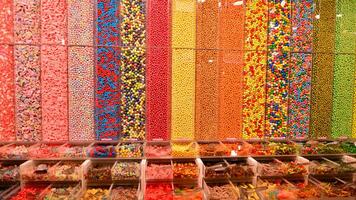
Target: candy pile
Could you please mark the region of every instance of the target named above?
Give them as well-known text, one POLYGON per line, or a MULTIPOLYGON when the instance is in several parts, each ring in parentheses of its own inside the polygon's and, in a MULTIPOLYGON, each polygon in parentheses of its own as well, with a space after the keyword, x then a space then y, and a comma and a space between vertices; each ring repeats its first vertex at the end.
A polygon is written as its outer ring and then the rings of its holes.
POLYGON ((259 181, 258 186, 261 187, 266 187, 267 189, 261 192, 263 197, 266 199, 273 199, 277 200, 282 199, 288 199, 292 200, 297 199, 296 192, 297 192, 296 188, 294 188, 291 186, 281 182, 280 180, 276 180, 275 184, 267 181, 259 181))
POLYGON ((197 149, 196 143, 192 142, 190 143, 173 143, 172 146, 172 156, 175 157, 194 157, 198 154, 197 149))
POLYGON ((167 157, 171 156, 171 149, 170 145, 146 145, 145 150, 145 156, 148 157, 167 157))
POLYGON ((216 163, 212 163, 204 162, 205 168, 205 178, 228 178, 229 176, 229 168, 228 168, 226 163, 224 162, 216 163))
POLYGON ((286 173, 284 174, 287 175, 306 175, 308 173, 307 168, 305 165, 297 163, 296 161, 291 161, 293 162, 289 162, 284 165, 286 173))
POLYGON ((228 184, 224 184, 226 185, 210 185, 208 186, 209 192, 209 199, 212 200, 226 200, 237 199, 236 194, 232 186, 228 184))
POLYGON ((275 142, 271 142, 270 144, 269 142, 269 148, 270 148, 273 155, 292 155, 297 153, 297 145, 293 143, 286 143, 278 142, 280 143, 275 142))
POLYGON ((143 147, 142 143, 130 143, 124 144, 126 143, 120 143, 116 148, 116 150, 118 157, 129 158, 137 158, 142 157, 143 151, 143 147))
POLYGON ((137 200, 138 198, 137 187, 121 186, 120 186, 113 189, 112 188, 111 195, 111 199, 114 200, 137 200))
POLYGON ((169 180, 173 179, 173 170, 171 165, 169 164, 149 164, 146 168, 146 179, 151 179, 155 180, 160 179, 169 180))
POLYGON ((285 168, 283 168, 282 163, 278 162, 271 162, 269 163, 262 163, 260 166, 260 175, 263 176, 283 176, 285 173, 285 168))
POLYGON ((228 150, 225 146, 219 143, 211 143, 207 144, 199 144, 199 148, 200 156, 224 156, 229 155, 230 152, 228 150))
POLYGON ((224 142, 223 144, 226 146, 229 152, 228 156, 229 155, 234 155, 234 153, 235 153, 240 156, 245 156, 250 155, 251 152, 253 147, 252 145, 246 142, 224 142))
POLYGON ((109 164, 93 164, 93 166, 91 166, 88 172, 88 179, 94 181, 106 181, 111 180, 111 165, 109 164))
POLYGON ((351 184, 345 184, 338 182, 331 182, 325 183, 327 182, 322 182, 321 185, 325 190, 324 191, 328 197, 347 197, 356 196, 356 190, 355 185, 351 184))
POLYGON ((166 200, 172 200, 173 198, 173 192, 172 185, 170 184, 148 184, 146 187, 145 195, 144 199, 147 200, 159 200, 157 199, 166 200))
POLYGON ((262 142, 260 143, 254 143, 250 144, 252 145, 251 151, 251 155, 271 155, 272 153, 267 143, 262 142))
POLYGON ((15 181, 19 180, 19 167, 15 165, 6 165, 2 163, 0 163, 0 181, 15 181))
POLYGON ((257 194, 256 192, 256 188, 251 184, 241 183, 242 184, 238 184, 237 186, 239 190, 239 199, 256 200, 260 199, 257 194))
POLYGON ((229 171, 231 178, 246 178, 254 176, 254 171, 253 173, 252 167, 246 164, 231 164, 233 165, 229 165, 229 171))
POLYGON ((202 189, 194 186, 176 186, 175 184, 174 190, 174 194, 173 199, 176 200, 202 200, 203 198, 202 189))
POLYGON ((315 175, 332 175, 337 174, 337 166, 330 163, 331 162, 324 161, 320 162, 316 161, 312 161, 310 164, 310 174, 315 175))
POLYGON ((184 162, 180 163, 173 163, 173 177, 179 179, 179 178, 188 179, 194 179, 198 177, 198 173, 199 173, 197 165, 193 162, 187 162, 183 163, 184 162))
POLYGON ((90 189, 86 190, 86 191, 81 199, 82 200, 108 200, 109 198, 109 191, 108 189, 104 189, 96 188, 94 189, 90 189))
POLYGON ((51 170, 56 181, 57 180, 68 180, 77 181, 81 180, 80 173, 80 163, 66 162, 68 163, 62 163, 56 166, 51 170))
POLYGON ((344 151, 341 145, 337 142, 324 143, 316 141, 309 141, 303 146, 302 151, 301 149, 302 154, 339 154, 344 152, 344 151))
POLYGON ((65 158, 81 158, 85 157, 85 147, 83 146, 77 146, 65 145, 65 146, 61 148, 60 153, 60 157, 65 158))
POLYGON ((62 187, 60 188, 51 188, 45 195, 43 199, 44 200, 65 200, 74 199, 77 191, 76 192, 76 188, 72 187, 66 187, 68 188, 62 187))
POLYGON ((114 166, 111 171, 113 181, 114 180, 135 180, 139 179, 140 175, 140 163, 136 162, 117 162, 114 166))
POLYGON ((341 145, 341 147, 345 152, 350 153, 356 154, 356 144, 351 142, 343 142, 341 145))
POLYGON ((31 147, 28 149, 29 153, 29 157, 34 159, 35 158, 58 158, 59 156, 59 150, 61 145, 55 144, 40 144, 31 147))
POLYGON ((317 187, 317 186, 310 184, 306 185, 303 183, 299 183, 301 184, 294 184, 296 185, 298 189, 296 193, 296 196, 301 199, 312 198, 320 198, 321 196, 320 188, 317 187))
POLYGON ((87 150, 87 155, 88 157, 103 158, 109 158, 116 157, 116 154, 115 147, 111 145, 95 145, 97 146, 88 147, 87 150))
POLYGON ((5 159, 26 159, 28 156, 28 148, 24 145, 8 145, 10 146, 5 146, 0 148, 0 158, 5 159))
POLYGON ((11 200, 34 200, 38 199, 40 194, 46 187, 44 186, 25 186, 22 190, 10 199, 11 200))

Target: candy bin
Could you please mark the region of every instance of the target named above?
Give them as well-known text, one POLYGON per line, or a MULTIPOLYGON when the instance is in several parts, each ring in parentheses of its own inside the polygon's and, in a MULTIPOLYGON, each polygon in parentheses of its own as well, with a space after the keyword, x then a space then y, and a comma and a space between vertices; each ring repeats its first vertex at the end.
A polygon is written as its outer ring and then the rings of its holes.
POLYGON ((277 140, 272 140, 268 145, 270 150, 273 156, 274 155, 295 155, 297 154, 297 150, 298 148, 297 144, 291 141, 287 141, 281 140, 283 141, 277 140))
POLYGON ((236 187, 238 191, 238 199, 256 200, 261 198, 260 197, 258 194, 258 191, 265 189, 263 188, 258 188, 249 182, 239 182, 235 184, 235 188, 236 187))
POLYGON ((238 192, 230 181, 225 181, 217 183, 213 182, 205 182, 204 180, 203 184, 204 192, 205 199, 214 200, 227 200, 238 199, 238 192))
POLYGON ((231 180, 237 181, 240 180, 247 180, 251 181, 255 175, 257 171, 257 161, 250 157, 246 158, 230 159, 227 159, 229 176, 230 176, 231 180))
POLYGON ((229 156, 230 151, 229 150, 223 143, 216 141, 198 141, 199 151, 199 153, 200 157, 204 157, 229 156))
POLYGON ((252 145, 250 154, 253 156, 265 156, 272 155, 272 152, 270 148, 269 143, 268 141, 260 140, 249 140, 248 143, 252 145))
POLYGON ((85 159, 86 155, 86 148, 91 145, 91 143, 73 142, 69 142, 71 143, 67 143, 60 148, 60 158, 69 159, 85 159))
POLYGON ((87 188, 86 189, 82 194, 82 197, 79 199, 82 200, 109 200, 110 198, 110 192, 112 188, 112 185, 108 186, 91 186, 87 188))
POLYGON ((149 141, 151 142, 146 142, 144 149, 145 149, 145 157, 150 158, 167 158, 171 157, 172 149, 169 141, 149 141))
POLYGON ((46 188, 40 195, 42 200, 76 200, 80 198, 81 194, 81 186, 80 184, 72 185, 65 185, 57 184, 53 184, 46 188))
POLYGON ((3 161, 5 162, 0 162, 0 182, 4 183, 5 182, 16 182, 20 180, 19 165, 22 163, 20 162, 16 162, 6 161, 8 162, 3 161))
POLYGON ((289 180, 288 182, 294 185, 294 187, 298 190, 295 190, 295 195, 296 195, 298 199, 319 199, 321 198, 323 194, 321 189, 317 185, 310 181, 304 182, 306 181, 293 181, 289 180))
POLYGON ((314 177, 310 178, 310 182, 312 182, 316 184, 321 188, 324 193, 325 198, 339 200, 355 200, 356 198, 356 188, 354 183, 344 181, 344 180, 337 178, 331 178, 322 180, 322 182, 319 178, 315 178, 314 177))
POLYGON ((173 185, 170 183, 148 183, 145 188, 144 196, 144 200, 173 200, 173 185))
POLYGON ((344 152, 344 151, 339 142, 337 141, 320 141, 312 140, 307 142, 302 146, 301 153, 302 155, 319 154, 340 154, 344 152))
POLYGON ((147 165, 145 168, 145 178, 147 182, 166 181, 172 181, 173 179, 173 165, 171 160, 149 160, 147 161, 147 165))
POLYGON ((29 155, 28 150, 29 147, 35 143, 17 143, 15 144, 9 144, 1 147, 0 150, 0 159, 4 159, 19 160, 24 160, 28 159, 29 155))
POLYGON ((189 159, 187 160, 174 160, 173 163, 173 177, 174 181, 181 181, 196 182, 198 181, 199 173, 200 173, 198 165, 196 161, 194 160, 189 159))
POLYGON ((204 174, 203 172, 204 180, 209 180, 214 179, 212 180, 221 179, 225 180, 229 178, 229 172, 228 163, 223 159, 212 159, 202 158, 203 165, 204 167, 203 168, 204 174))
POLYGON ((172 156, 175 157, 180 157, 195 158, 198 154, 198 145, 196 142, 185 140, 177 140, 172 142, 172 156))
POLYGON ((110 197, 111 195, 111 200, 136 200, 141 199, 142 194, 140 192, 140 185, 125 185, 121 184, 121 185, 114 184, 111 190, 110 197))
POLYGON ((55 158, 59 158, 60 147, 64 144, 62 143, 40 143, 29 147, 28 149, 29 157, 32 159, 40 159, 55 158))
POLYGON ((203 190, 195 184, 174 184, 174 188, 173 191, 174 191, 173 195, 173 199, 176 200, 202 200, 203 198, 203 190))
POLYGON ((51 173, 56 166, 60 162, 56 161, 44 161, 30 160, 20 165, 20 172, 22 181, 28 182, 37 181, 50 181, 54 180, 54 178, 51 173))
POLYGON ((115 142, 99 142, 89 145, 86 150, 87 157, 96 158, 115 158, 117 154, 115 148, 115 146, 118 144, 115 142))
POLYGON ((340 145, 344 152, 345 152, 351 155, 356 155, 356 142, 349 141, 345 141, 340 144, 342 145, 340 145))
POLYGON ((143 155, 143 142, 131 141, 126 141, 118 144, 115 149, 116 149, 117 156, 121 158, 141 158, 143 155))
POLYGON ((111 170, 113 166, 115 163, 115 161, 104 161, 86 160, 83 164, 83 173, 84 177, 88 182, 88 184, 94 183, 93 184, 100 182, 98 183, 110 183, 110 185, 112 181, 111 174, 111 170))
POLYGON ((22 189, 17 192, 13 193, 6 196, 6 199, 15 200, 35 200, 40 199, 42 193, 47 187, 48 189, 48 185, 35 184, 37 185, 26 184, 25 186, 21 188, 22 189))
POLYGON ((351 178, 356 171, 356 158, 355 158, 348 156, 334 156, 329 158, 323 157, 313 158, 310 165, 310 172, 313 176, 321 178, 325 178, 337 176, 338 177, 351 178))
POLYGON ((136 181, 138 182, 140 178, 141 166, 140 160, 132 160, 128 161, 117 161, 114 165, 111 170, 111 174, 112 180, 117 181, 136 181))
POLYGON ((269 200, 283 200, 281 199, 288 200, 296 200, 297 198, 296 191, 297 193, 297 188, 292 184, 291 184, 284 179, 275 179, 271 180, 267 179, 258 179, 257 184, 257 192, 258 196, 262 199, 269 200))
POLYGON ((266 159, 262 160, 258 160, 258 175, 262 177, 280 177, 280 176, 292 178, 299 178, 304 179, 309 174, 308 167, 309 161, 306 159, 298 156, 294 158, 282 157, 278 159, 274 158, 271 158, 271 160, 266 159))
POLYGON ((245 141, 241 141, 234 139, 229 139, 231 140, 226 140, 221 142, 227 147, 229 154, 228 152, 228 156, 246 156, 250 155, 253 147, 252 145, 245 141))
POLYGON ((51 169, 50 173, 52 178, 57 181, 80 181, 82 178, 82 171, 83 167, 82 165, 82 161, 62 161, 58 163, 58 164, 51 168, 51 169))

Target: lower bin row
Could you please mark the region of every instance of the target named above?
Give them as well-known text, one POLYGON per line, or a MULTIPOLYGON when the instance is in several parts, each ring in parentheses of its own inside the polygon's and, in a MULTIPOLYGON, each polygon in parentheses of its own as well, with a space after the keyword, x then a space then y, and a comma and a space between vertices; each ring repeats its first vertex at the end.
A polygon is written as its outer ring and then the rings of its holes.
POLYGON ((189 183, 191 184, 183 183, 178 184, 170 183, 148 183, 143 189, 141 184, 114 184, 103 186, 90 186, 84 189, 79 185, 82 183, 72 184, 52 184, 48 185, 42 184, 26 184, 21 188, 19 185, 13 186, 4 191, 0 192, 2 199, 19 200, 29 199, 52 200, 66 199, 67 200, 102 200, 106 199, 117 200, 138 200, 142 199, 147 200, 216 200, 259 199, 265 200, 282 199, 322 199, 345 200, 354 200, 356 193, 355 184, 345 182, 344 180, 337 178, 333 178, 326 180, 321 180, 311 177, 307 181, 280 179, 266 179, 258 178, 256 186, 249 182, 233 182, 229 181, 215 182, 203 182, 202 188, 197 184, 189 183))

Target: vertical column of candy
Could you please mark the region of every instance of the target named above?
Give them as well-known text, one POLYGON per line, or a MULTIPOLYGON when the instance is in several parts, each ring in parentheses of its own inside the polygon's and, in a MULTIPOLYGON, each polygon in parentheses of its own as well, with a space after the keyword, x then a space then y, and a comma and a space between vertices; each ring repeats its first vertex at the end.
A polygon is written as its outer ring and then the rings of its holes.
POLYGON ((296 52, 312 52, 313 42, 313 20, 315 16, 314 12, 315 8, 314 4, 314 0, 292 0, 292 16, 291 21, 292 25, 291 40, 291 51, 296 52))
POLYGON ((310 111, 311 76, 312 61, 313 33, 314 4, 314 0, 292 0, 292 16, 291 21, 292 25, 291 42, 291 50, 294 52, 301 52, 299 53, 292 53, 289 79, 289 98, 288 113, 289 135, 292 137, 303 137, 308 136, 309 131, 310 111))
POLYGON ((335 17, 336 13, 334 0, 315 0, 315 11, 313 39, 313 59, 312 82, 311 105, 310 132, 310 136, 315 137, 327 137, 331 135, 332 115, 332 106, 333 74, 334 59, 335 29, 335 17))
MULTIPOLYGON (((0 80, 1 84, 0 91, 0 141, 12 141, 16 140, 15 127, 15 97, 14 73, 13 46, 11 45, 0 45, 0 80)), ((0 16, 1 18, 1 13, 0 16)))
POLYGON ((170 25, 171 5, 169 0, 153 0, 148 1, 147 20, 147 50, 146 85, 146 93, 147 97, 146 108, 146 140, 159 139, 170 140, 170 113, 171 76, 170 69, 171 59, 170 38, 170 25))
POLYGON ((291 7, 290 0, 269 0, 269 16, 268 39, 268 57, 267 80, 267 89, 266 112, 266 130, 265 137, 284 137, 288 136, 287 132, 288 116, 288 77, 290 53, 289 55, 290 47, 290 37, 291 23, 290 18, 291 7))
POLYGON ((210 140, 217 139, 218 125, 218 57, 218 46, 219 28, 219 6, 220 0, 212 0, 208 1, 197 1, 197 15, 196 46, 198 50, 196 52, 196 97, 195 138, 198 140, 210 140))
POLYGON ((312 54, 308 53, 291 53, 291 60, 289 82, 289 108, 288 113, 289 135, 292 137, 304 137, 308 136, 309 131, 310 111, 310 104, 311 84, 312 62, 312 54))
POLYGON ((15 93, 14 88, 14 80, 13 57, 13 45, 9 45, 13 43, 13 28, 14 30, 13 21, 13 2, 9 0, 2 0, 0 7, 0 45, 0 65, 0 81, 2 85, 0 88, 0 141, 11 141, 16 139, 15 130, 15 106, 14 97, 15 93))
POLYGON ((243 138, 260 138, 264 136, 265 126, 265 107, 266 93, 265 89, 266 85, 266 74, 267 54, 266 50, 267 46, 267 30, 268 4, 267 0, 246 0, 245 28, 244 57, 243 80, 243 138))
POLYGON ((120 129, 120 88, 119 84, 120 78, 120 73, 119 69, 120 65, 119 32, 120 29, 119 24, 119 0, 97 0, 97 8, 96 31, 97 33, 95 41, 96 45, 98 45, 96 50, 95 91, 95 130, 96 140, 118 140, 120 129))
POLYGON ((69 140, 94 140, 94 94, 94 73, 93 69, 94 63, 93 47, 88 47, 75 46, 69 47, 68 58, 68 67, 69 111, 69 140))
POLYGON ((145 80, 146 56, 146 29, 145 25, 146 19, 146 0, 121 0, 120 19, 122 20, 120 29, 123 48, 121 54, 121 67, 122 71, 121 80, 121 89, 122 93, 121 98, 122 135, 123 138, 128 139, 137 139, 141 140, 145 139, 145 105, 146 101, 145 80))
POLYGON ((86 1, 78 0, 68 0, 68 43, 70 46, 68 49, 68 78, 69 120, 69 140, 94 140, 94 90, 94 50, 92 46, 93 44, 93 20, 94 4, 93 0, 86 1))
MULTIPOLYGON (((68 0, 68 45, 80 45, 93 46, 93 16, 94 8, 93 4, 94 4, 93 0, 89 0, 85 1, 81 0, 68 0)), ((88 59, 90 57, 85 57, 88 59)))
POLYGON ((352 0, 337 0, 336 3, 336 29, 335 52, 338 53, 342 53, 355 54, 356 52, 356 38, 355 34, 356 28, 356 14, 355 10, 356 6, 356 1, 352 0))
POLYGON ((40 4, 41 0, 29 0, 25 1, 21 0, 14 0, 14 38, 15 44, 35 44, 40 45, 40 36, 41 28, 40 30, 41 21, 40 8, 40 4))
POLYGON ((356 5, 356 1, 348 0, 336 0, 336 29, 335 52, 337 53, 335 56, 334 75, 333 98, 332 130, 332 137, 345 136, 352 136, 352 123, 353 91, 356 87, 354 84, 355 58, 356 40, 354 33, 356 30, 356 15, 355 11, 356 5))
POLYGON ((41 121, 42 117, 41 106, 41 83, 40 76, 41 78, 40 61, 40 48, 36 46, 24 45, 16 45, 14 52, 15 77, 15 81, 16 101, 16 122, 17 140, 22 141, 41 141, 41 121))
POLYGON ((181 138, 190 139, 194 139, 195 124, 195 77, 195 53, 194 49, 196 44, 196 0, 172 0, 172 47, 174 48, 172 51, 172 110, 171 117, 172 121, 171 128, 171 138, 176 139, 181 138))
POLYGON ((2 0, 0 6, 0 31, 1 29, 0 36, 0 43, 3 44, 9 44, 13 43, 13 38, 14 32, 13 34, 14 28, 14 22, 13 17, 14 13, 13 8, 13 1, 11 0, 2 0))
POLYGON ((242 53, 244 42, 244 20, 245 8, 244 1, 225 0, 222 1, 221 12, 219 23, 219 49, 222 49, 219 52, 219 110, 219 127, 218 129, 219 139, 232 138, 237 138, 242 136, 242 115, 243 75, 243 51, 242 53))
POLYGON ((340 54, 335 56, 334 76, 333 87, 333 98, 332 129, 332 137, 345 136, 352 136, 352 120, 353 114, 352 110, 353 106, 353 98, 355 87, 354 82, 355 66, 355 55, 349 54, 340 54))
POLYGON ((67 4, 66 0, 42 0, 41 3, 41 70, 42 112, 42 129, 43 133, 42 138, 45 141, 63 141, 68 140, 68 90, 67 47, 67 20, 67 4))
MULTIPOLYGON (((356 86, 355 88, 356 84, 356 71, 355 69, 354 78, 354 88, 353 103, 353 116, 352 131, 352 138, 356 138, 356 86)), ((356 49, 355 52, 356 54, 356 49)))

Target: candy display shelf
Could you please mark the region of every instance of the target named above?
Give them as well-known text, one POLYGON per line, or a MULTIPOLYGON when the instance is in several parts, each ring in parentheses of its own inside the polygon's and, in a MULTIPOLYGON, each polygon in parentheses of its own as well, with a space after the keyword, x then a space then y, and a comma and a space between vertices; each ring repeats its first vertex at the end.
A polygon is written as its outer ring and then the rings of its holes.
MULTIPOLYGON (((0 148, 0 161, 4 170, 9 169, 5 166, 19 166, 19 178, 12 181, 0 181, 0 188, 5 192, 9 188, 17 188, 3 195, 7 197, 38 189, 42 199, 49 195, 56 195, 59 190, 63 190, 72 199, 77 199, 86 195, 101 195, 111 197, 117 194, 131 196, 135 199, 150 199, 154 198, 153 192, 158 190, 165 195, 183 199, 185 195, 199 199, 214 199, 214 191, 224 191, 228 194, 235 195, 241 198, 254 198, 267 199, 262 195, 288 186, 289 190, 303 196, 304 192, 308 193, 322 182, 328 181, 332 177, 342 180, 346 184, 356 182, 356 159, 352 153, 354 141, 350 140, 287 140, 283 139, 275 140, 242 140, 230 139, 222 141, 194 141, 186 140, 164 141, 121 141, 54 143, 5 143, 0 148), (258 180, 270 183, 283 182, 282 186, 276 185, 270 187, 260 184, 258 180), (308 151, 313 147, 316 151, 308 151), (281 173, 273 175, 274 171, 281 173)), ((325 198, 336 198, 326 196, 321 189, 325 198)))

